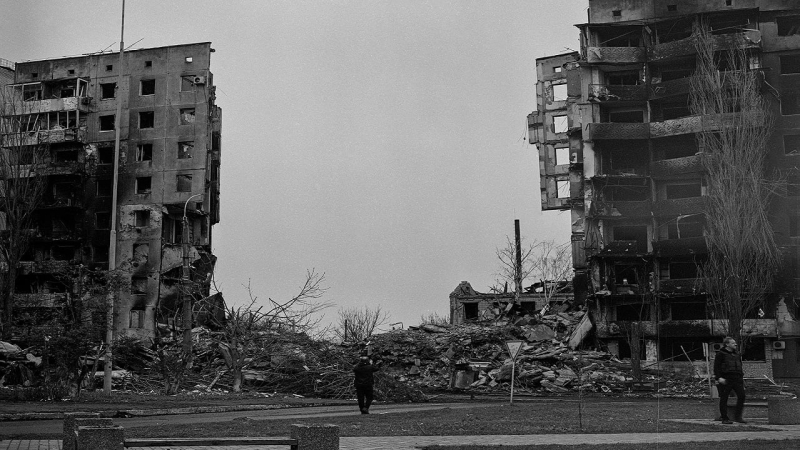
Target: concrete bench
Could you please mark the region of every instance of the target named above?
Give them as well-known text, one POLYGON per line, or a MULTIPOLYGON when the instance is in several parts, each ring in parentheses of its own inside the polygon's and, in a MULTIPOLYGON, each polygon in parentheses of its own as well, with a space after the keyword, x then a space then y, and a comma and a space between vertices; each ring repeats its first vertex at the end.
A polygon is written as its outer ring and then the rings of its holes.
POLYGON ((768 423, 775 425, 791 425, 800 424, 800 400, 784 398, 768 398, 768 423))
POLYGON ((76 450, 76 434, 78 426, 113 426, 113 421, 109 418, 100 418, 100 413, 73 412, 75 413, 64 413, 63 419, 62 450, 76 450))
POLYGON ((75 450, 122 450, 126 448, 151 447, 225 446, 252 446, 260 448, 265 446, 288 445, 294 450, 339 450, 340 428, 335 425, 311 425, 295 424, 291 425, 290 437, 241 437, 219 438, 134 438, 124 439, 124 427, 110 425, 106 423, 102 426, 82 426, 81 420, 105 420, 110 421, 110 419, 90 419, 75 419, 77 423, 75 438, 75 450))

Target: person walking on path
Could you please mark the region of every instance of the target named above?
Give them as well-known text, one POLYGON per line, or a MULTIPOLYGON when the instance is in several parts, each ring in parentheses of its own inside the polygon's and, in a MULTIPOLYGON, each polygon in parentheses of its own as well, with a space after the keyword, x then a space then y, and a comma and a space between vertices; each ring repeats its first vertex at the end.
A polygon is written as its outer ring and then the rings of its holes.
POLYGON ((355 386, 359 408, 362 414, 369 414, 369 409, 373 400, 374 372, 380 370, 377 365, 373 365, 368 356, 362 356, 357 364, 354 366, 353 371, 355 375, 355 386))
POLYGON ((719 408, 723 425, 733 423, 728 416, 727 402, 730 394, 733 390, 737 397, 734 420, 739 423, 746 423, 743 419, 743 411, 745 399, 745 391, 743 377, 743 372, 741 355, 737 350, 737 342, 731 337, 725 337, 723 341, 723 347, 716 354, 714 364, 714 376, 716 380, 719 397, 719 408))

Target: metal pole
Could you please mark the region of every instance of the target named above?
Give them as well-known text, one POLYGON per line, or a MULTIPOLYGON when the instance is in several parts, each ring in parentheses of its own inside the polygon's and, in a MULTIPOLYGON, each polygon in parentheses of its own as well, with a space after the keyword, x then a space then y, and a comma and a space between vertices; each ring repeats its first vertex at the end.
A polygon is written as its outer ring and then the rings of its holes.
MULTIPOLYGON (((122 0, 122 13, 120 47, 118 69, 118 79, 115 93, 117 104, 115 120, 115 146, 113 176, 112 199, 108 269, 109 267, 109 276, 116 267, 117 209, 117 197, 119 170, 119 158, 121 127, 122 99, 121 90, 124 68, 124 26, 125 0, 122 0)), ((106 301, 107 305, 104 372, 103 393, 111 394, 112 368, 112 349, 114 325, 114 306, 116 294, 116 287, 110 277, 110 283, 106 301)))
POLYGON ((520 222, 517 218, 515 221, 515 248, 516 252, 515 277, 515 303, 519 304, 522 288, 522 268, 521 245, 520 222))
POLYGON ((515 359, 516 358, 512 359, 512 374, 511 381, 510 400, 510 404, 513 404, 514 385, 515 375, 515 359))
POLYGON ((192 308, 192 299, 188 290, 190 276, 189 257, 189 223, 187 215, 187 211, 188 203, 194 198, 203 194, 196 194, 189 197, 185 203, 182 220, 182 267, 181 294, 183 298, 182 306, 183 310, 183 347, 184 355, 186 359, 187 367, 192 367, 192 323, 193 319, 192 308))

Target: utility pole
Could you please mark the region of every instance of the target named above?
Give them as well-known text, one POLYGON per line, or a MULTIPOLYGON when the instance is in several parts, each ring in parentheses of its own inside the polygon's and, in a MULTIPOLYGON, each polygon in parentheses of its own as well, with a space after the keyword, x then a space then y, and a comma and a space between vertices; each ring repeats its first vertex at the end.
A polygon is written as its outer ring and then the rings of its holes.
POLYGON ((189 290, 190 275, 189 252, 189 223, 187 215, 187 211, 188 203, 194 198, 203 194, 196 194, 189 197, 185 203, 182 220, 182 271, 181 288, 183 316, 183 350, 186 363, 186 367, 192 368, 192 324, 193 320, 192 299, 189 290))
POLYGON ((122 105, 122 86, 124 67, 124 26, 125 0, 122 0, 122 13, 120 47, 118 69, 118 79, 115 93, 117 105, 115 120, 115 145, 113 175, 112 198, 108 269, 109 273, 109 288, 107 296, 106 321, 106 327, 103 394, 111 395, 112 367, 112 349, 114 326, 114 306, 117 288, 112 280, 113 272, 116 268, 117 212, 117 198, 119 171, 119 163, 122 105))
POLYGON ((515 219, 515 271, 514 275, 515 287, 515 304, 519 304, 522 290, 522 265, 521 246, 520 223, 519 219, 515 219))

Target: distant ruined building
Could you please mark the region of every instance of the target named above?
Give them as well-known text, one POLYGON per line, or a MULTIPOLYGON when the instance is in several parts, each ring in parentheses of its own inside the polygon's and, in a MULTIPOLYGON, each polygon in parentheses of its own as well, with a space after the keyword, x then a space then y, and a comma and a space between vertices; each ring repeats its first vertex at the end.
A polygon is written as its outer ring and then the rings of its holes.
POLYGON ((2 119, 23 125, 3 136, 5 145, 11 134, 23 137, 25 145, 48 144, 45 159, 46 186, 41 203, 34 213, 30 244, 20 263, 14 298, 15 317, 30 312, 63 314, 67 305, 79 305, 84 319, 105 327, 105 296, 89 290, 91 274, 108 269, 112 196, 118 197, 115 266, 123 276, 114 307, 114 329, 117 336, 155 337, 157 329, 175 327, 180 320, 184 222, 188 224, 188 258, 190 270, 187 294, 196 300, 207 298, 209 307, 194 312, 206 320, 220 311, 222 296, 209 296, 210 280, 216 258, 212 253, 212 228, 219 220, 220 159, 221 149, 221 108, 217 106, 210 60, 213 50, 210 43, 191 44, 125 51, 123 68, 119 68, 119 53, 103 53, 17 63, 0 62, 0 79, 8 91, 19 95, 5 99, 20 103, 2 119), (115 123, 118 99, 122 102, 118 187, 114 192, 113 171, 115 143, 115 123), (119 70, 123 70, 122 85, 118 85, 119 70))
POLYGON ((743 322, 743 334, 749 337, 744 361, 749 376, 800 378, 800 324, 797 320, 800 297, 800 45, 800 2, 789 0, 589 0, 589 22, 579 25, 581 50, 537 59, 537 110, 528 116, 530 143, 538 145, 542 210, 570 211, 575 298, 590 309, 597 342, 621 357, 631 357, 631 323, 641 323, 641 358, 650 361, 704 361, 704 344, 720 343, 726 328, 710 304, 701 268, 708 257, 708 178, 699 133, 718 133, 735 121, 737 112, 728 117, 708 117, 692 113, 692 78, 698 63, 696 27, 704 23, 710 31, 709 41, 719 72, 727 71, 726 50, 733 48, 746 52, 748 68, 760 78, 760 89, 774 122, 765 149, 765 170, 779 180, 779 188, 769 204, 768 217, 782 261, 764 301, 743 322))

